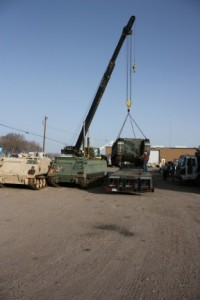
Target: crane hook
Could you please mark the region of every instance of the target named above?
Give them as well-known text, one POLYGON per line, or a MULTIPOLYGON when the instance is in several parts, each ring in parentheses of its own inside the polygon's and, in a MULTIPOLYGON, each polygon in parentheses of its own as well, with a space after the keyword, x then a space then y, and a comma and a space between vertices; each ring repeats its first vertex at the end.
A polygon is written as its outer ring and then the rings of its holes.
POLYGON ((126 100, 126 105, 128 109, 129 112, 132 104, 132 101, 129 99, 126 100))

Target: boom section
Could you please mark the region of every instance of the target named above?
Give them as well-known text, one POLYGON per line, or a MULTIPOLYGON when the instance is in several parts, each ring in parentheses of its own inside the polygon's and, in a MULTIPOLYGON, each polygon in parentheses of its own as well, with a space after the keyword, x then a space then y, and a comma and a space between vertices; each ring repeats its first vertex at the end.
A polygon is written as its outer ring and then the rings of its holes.
POLYGON ((115 66, 115 62, 117 58, 125 39, 128 34, 129 36, 132 32, 131 30, 135 20, 135 16, 131 16, 127 24, 123 29, 121 36, 116 47, 107 67, 107 68, 102 78, 99 86, 91 106, 84 123, 74 148, 78 151, 80 149, 83 142, 84 135, 86 135, 88 131, 93 118, 100 102, 107 85, 111 75, 115 66))

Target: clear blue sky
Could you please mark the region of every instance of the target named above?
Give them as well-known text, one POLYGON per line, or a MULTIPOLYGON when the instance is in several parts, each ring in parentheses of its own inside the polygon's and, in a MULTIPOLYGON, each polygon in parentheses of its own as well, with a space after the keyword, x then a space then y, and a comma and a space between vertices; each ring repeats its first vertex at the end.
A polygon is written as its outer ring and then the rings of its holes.
MULTIPOLYGON (((48 116, 46 136, 56 141, 46 140, 46 152, 59 152, 64 145, 74 144, 79 133, 82 123, 122 32, 131 15, 137 16, 133 26, 134 34, 134 54, 137 67, 136 73, 132 77, 132 100, 131 115, 144 133, 151 141, 152 145, 197 147, 200 143, 199 123, 200 117, 200 4, 199 0, 103 0, 75 0, 71 1, 63 0, 0 0, 0 102, 1 106, 0 123, 10 127, 40 135, 24 134, 26 140, 34 140, 42 145, 43 125, 44 116, 48 116)), ((116 139, 127 114, 126 102, 126 41, 117 59, 115 68, 91 125, 89 133, 93 146, 101 146, 112 140, 116 139)), ((133 137, 131 124, 128 120, 120 137, 133 137)), ((24 133, 1 125, 0 130, 0 137, 12 132, 24 133)), ((135 128, 137 137, 141 137, 140 133, 135 128)))

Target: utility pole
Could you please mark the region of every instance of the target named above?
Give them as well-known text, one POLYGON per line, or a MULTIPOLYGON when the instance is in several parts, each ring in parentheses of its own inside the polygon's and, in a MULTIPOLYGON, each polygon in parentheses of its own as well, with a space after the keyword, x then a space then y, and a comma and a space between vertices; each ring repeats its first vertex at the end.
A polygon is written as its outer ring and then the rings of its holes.
POLYGON ((44 124, 44 128, 43 141, 43 154, 45 151, 45 147, 46 133, 46 127, 47 119, 49 119, 45 116, 44 124))

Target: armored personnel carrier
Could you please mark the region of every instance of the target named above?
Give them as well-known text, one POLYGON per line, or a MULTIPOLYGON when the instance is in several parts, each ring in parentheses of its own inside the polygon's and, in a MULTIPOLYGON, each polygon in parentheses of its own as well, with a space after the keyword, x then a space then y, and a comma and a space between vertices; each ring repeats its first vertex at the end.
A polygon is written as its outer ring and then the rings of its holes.
POLYGON ((46 186, 46 180, 51 160, 49 157, 45 157, 43 153, 35 153, 33 152, 26 155, 21 155, 17 157, 8 157, 4 156, 0 157, 0 185, 9 184, 25 185, 30 187, 31 189, 38 190, 46 186))
POLYGON ((123 164, 130 163, 135 167, 142 167, 142 162, 140 158, 144 151, 145 151, 150 154, 150 140, 148 139, 134 138, 119 138, 113 143, 112 150, 111 159, 113 167, 114 166, 119 167, 123 164))
POLYGON ((72 155, 65 156, 55 157, 52 161, 48 174, 48 184, 52 186, 58 186, 62 184, 74 184, 80 187, 85 188, 91 187, 97 185, 102 184, 107 173, 107 164, 105 160, 93 159, 89 159, 85 157, 80 157, 72 155))

